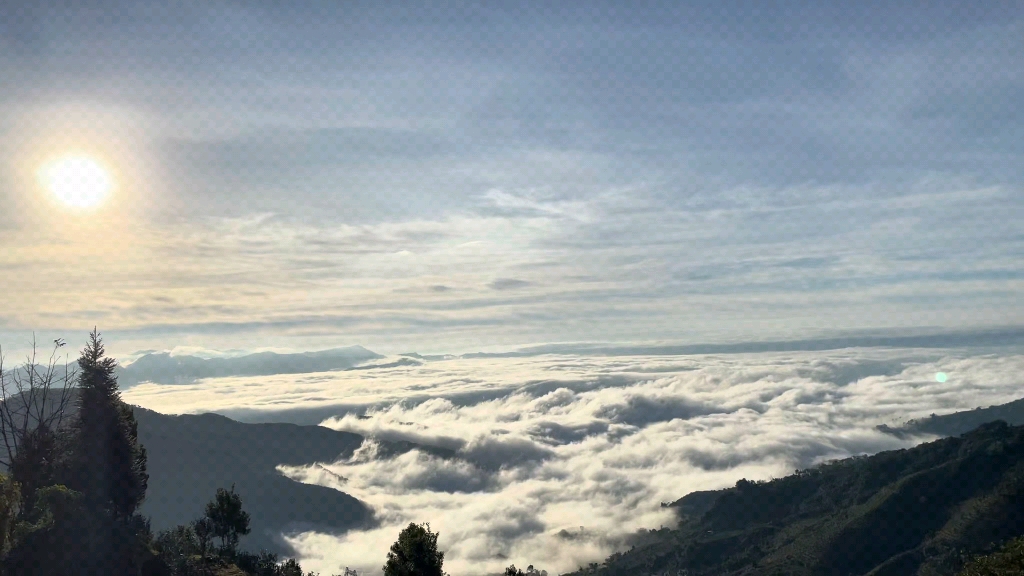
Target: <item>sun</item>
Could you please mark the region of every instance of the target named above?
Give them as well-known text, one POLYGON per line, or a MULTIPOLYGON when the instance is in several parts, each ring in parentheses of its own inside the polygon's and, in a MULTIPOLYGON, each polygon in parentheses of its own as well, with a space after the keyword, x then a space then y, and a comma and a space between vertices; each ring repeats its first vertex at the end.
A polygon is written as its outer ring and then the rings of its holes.
POLYGON ((46 188, 59 202, 68 207, 79 209, 89 209, 99 207, 111 192, 112 182, 109 172, 98 162, 86 156, 66 156, 47 164, 41 171, 41 178, 46 188))

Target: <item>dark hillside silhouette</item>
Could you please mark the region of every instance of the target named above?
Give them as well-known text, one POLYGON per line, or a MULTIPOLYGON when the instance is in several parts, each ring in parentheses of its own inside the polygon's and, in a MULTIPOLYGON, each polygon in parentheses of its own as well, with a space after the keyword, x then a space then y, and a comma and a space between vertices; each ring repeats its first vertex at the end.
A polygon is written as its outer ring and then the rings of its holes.
MULTIPOLYGON (((168 529, 191 520, 218 488, 235 485, 252 517, 252 532, 241 540, 242 548, 264 549, 280 554, 292 553, 279 536, 283 532, 313 526, 326 531, 342 531, 372 524, 372 513, 368 507, 349 495, 334 489, 297 482, 283 476, 275 468, 280 465, 307 465, 332 462, 349 456, 365 440, 362 436, 313 425, 302 426, 284 423, 251 424, 238 422, 217 414, 166 415, 133 405, 134 417, 138 425, 138 439, 146 451, 149 477, 147 493, 139 511, 150 518, 154 531, 168 529)), ((434 447, 421 447, 408 442, 380 441, 379 456, 388 457, 416 448, 444 457, 454 456, 450 451, 434 447)), ((73 416, 78 394, 73 390, 68 417, 73 416)))
POLYGON ((963 434, 984 424, 999 420, 1004 421, 1011 425, 1024 425, 1024 399, 1020 399, 1005 404, 963 411, 945 415, 935 415, 923 419, 911 420, 902 426, 894 428, 882 425, 878 429, 899 436, 909 436, 925 434, 943 436, 954 436, 963 434))
POLYGON ((680 510, 680 527, 656 533, 655 541, 609 558, 605 564, 583 571, 610 576, 674 573, 684 569, 689 576, 760 575, 826 576, 847 575, 896 576, 954 575, 963 565, 963 553, 982 553, 1011 538, 1024 534, 1024 427, 1013 427, 994 421, 960 437, 939 440, 912 448, 837 461, 770 482, 739 481, 732 489, 691 494, 670 505, 680 510))
POLYGON ((281 475, 275 468, 279 465, 299 465, 333 461, 350 455, 364 441, 361 436, 320 427, 285 424, 243 424, 215 414, 170 416, 136 407, 140 438, 149 455, 150 482, 148 496, 141 510, 150 517, 155 531, 187 523, 218 488, 234 484, 252 518, 250 534, 241 539, 242 547, 283 552, 288 551, 277 535, 292 528, 315 525, 323 529, 337 531, 366 526, 372 521, 372 512, 365 504, 348 495, 333 489, 296 482, 281 475))

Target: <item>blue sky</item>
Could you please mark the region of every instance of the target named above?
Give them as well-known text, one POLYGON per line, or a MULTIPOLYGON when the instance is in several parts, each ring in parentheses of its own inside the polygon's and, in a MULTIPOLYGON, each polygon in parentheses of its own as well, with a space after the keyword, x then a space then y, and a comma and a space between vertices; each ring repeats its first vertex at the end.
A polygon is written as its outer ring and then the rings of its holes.
POLYGON ((1024 13, 1012 3, 794 2, 595 2, 582 5, 498 2, 458 8, 442 4, 410 9, 405 3, 123 2, 52 3, 6 2, 0 9, 0 260, 5 275, 0 326, 4 342, 21 342, 30 330, 73 337, 96 324, 123 347, 315 348, 358 342, 378 351, 452 351, 553 341, 764 339, 864 329, 958 328, 1021 324, 1024 250, 1021 104, 1024 94, 1024 13), (73 212, 53 204, 33 177, 42 162, 71 152, 99 159, 117 184, 109 200, 94 210, 73 212))

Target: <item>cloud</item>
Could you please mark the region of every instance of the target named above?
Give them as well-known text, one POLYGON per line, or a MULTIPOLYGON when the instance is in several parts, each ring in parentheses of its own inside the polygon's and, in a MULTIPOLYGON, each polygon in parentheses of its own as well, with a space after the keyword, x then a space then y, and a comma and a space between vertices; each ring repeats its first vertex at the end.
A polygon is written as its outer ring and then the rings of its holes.
POLYGON ((672 524, 672 516, 659 505, 692 491, 733 485, 737 479, 776 478, 829 459, 909 446, 926 438, 901 439, 879 432, 874 426, 1017 399, 1024 356, 996 348, 900 348, 878 346, 821 350, 687 354, 581 355, 542 349, 531 355, 437 359, 420 364, 369 371, 215 379, 179 386, 140 385, 125 392, 126 400, 161 410, 252 410, 250 418, 306 419, 308 414, 332 415, 322 425, 366 435, 369 439, 351 459, 309 467, 280 469, 289 477, 342 490, 371 505, 382 522, 380 528, 338 535, 303 533, 288 536, 310 568, 324 573, 346 564, 374 574, 401 527, 411 521, 428 522, 440 533, 449 571, 470 574, 499 573, 507 564, 534 565, 554 573, 603 559, 608 553, 628 547, 637 530, 672 524), (380 451, 373 439, 414 441, 424 447, 398 455, 380 451), (945 383, 934 378, 939 371, 950 375, 945 383))
POLYGON ((524 287, 530 285, 530 282, 518 279, 510 278, 499 278, 490 282, 487 286, 494 290, 512 290, 524 287))
MULTIPOLYGON (((734 14, 647 6, 625 20, 576 12, 496 13, 500 35, 483 20, 418 15, 424 34, 408 34, 381 8, 318 12, 253 5, 211 13, 199 7, 179 10, 172 26, 196 32, 187 43, 156 23, 131 28, 90 18, 74 5, 52 14, 12 11, 0 41, 0 75, 19 79, 0 98, 0 205, 0 266, 20 279, 5 285, 4 331, 18 337, 32 330, 83 333, 98 323, 130 351, 188 341, 207 348, 257 348, 270 342, 308 350, 328 336, 384 350, 514 345, 549 340, 615 339, 776 338, 828 326, 847 328, 1021 324, 1018 224, 1024 209, 1020 165, 1021 15, 1006 7, 968 11, 832 8, 802 13, 807 32, 779 38, 790 13, 749 21, 734 14), (34 186, 36 161, 71 144, 86 144, 118 168, 122 191, 112 209, 66 227, 34 186), (338 44, 338 29, 361 46, 355 53, 338 44), (258 38, 242 53, 226 37, 258 38), (198 49, 202 65, 177 67, 198 49), (182 87, 193 97, 182 102, 166 86, 182 87), (879 33, 875 20, 907 23, 879 33)), ((111 1, 131 21, 154 23, 149 7, 111 1)))
POLYGON ((607 419, 611 422, 643 427, 654 422, 669 421, 677 418, 686 420, 698 416, 703 416, 721 412, 720 408, 692 401, 684 397, 652 398, 641 396, 631 396, 624 403, 604 406, 597 416, 607 419))

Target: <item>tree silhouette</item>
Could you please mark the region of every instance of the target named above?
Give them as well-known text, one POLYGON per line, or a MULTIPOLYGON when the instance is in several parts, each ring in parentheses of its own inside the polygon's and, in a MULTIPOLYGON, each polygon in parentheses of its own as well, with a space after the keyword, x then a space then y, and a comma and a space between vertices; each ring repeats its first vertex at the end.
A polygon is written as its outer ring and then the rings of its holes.
POLYGON ((387 557, 387 561, 383 568, 384 576, 445 576, 442 569, 444 556, 444 552, 439 551, 437 547, 438 533, 431 532, 429 524, 421 525, 410 523, 399 535, 398 539, 391 547, 387 557))
POLYGON ((57 466, 66 448, 62 443, 63 425, 69 415, 73 396, 73 383, 77 373, 65 362, 61 365, 60 351, 64 344, 59 338, 46 362, 39 356, 36 341, 32 341, 32 348, 23 365, 12 370, 6 370, 3 354, 0 349, 0 465, 6 468, 20 487, 20 511, 25 514, 34 508, 36 491, 45 486, 53 484, 57 466))
POLYGON ((148 481, 145 450, 138 442, 137 423, 131 408, 121 400, 115 375, 116 361, 107 357, 99 333, 94 329, 79 360, 78 385, 79 389, 78 410, 75 431, 74 457, 68 485, 83 494, 89 507, 97 512, 109 512, 114 518, 127 522, 144 499, 148 481))
POLYGON ((200 556, 205 558, 209 551, 211 541, 214 535, 214 529, 212 521, 208 517, 203 517, 193 521, 190 526, 195 534, 200 556))
POLYGON ((206 505, 205 515, 211 522, 214 536, 221 538, 222 550, 233 554, 237 546, 240 537, 250 533, 249 527, 250 515, 242 509, 242 502, 240 497, 234 490, 234 484, 230 490, 218 489, 214 500, 206 505))
POLYGON ((67 458, 57 466, 53 486, 65 486, 81 497, 76 500, 83 513, 81 525, 76 527, 77 535, 62 546, 73 546, 80 559, 74 561, 76 574, 128 575, 137 573, 138 566, 148 554, 149 530, 148 520, 135 513, 144 498, 148 482, 145 451, 138 441, 137 428, 132 409, 121 400, 115 375, 116 361, 106 356, 99 333, 94 329, 79 359, 77 410, 67 434, 67 458))

